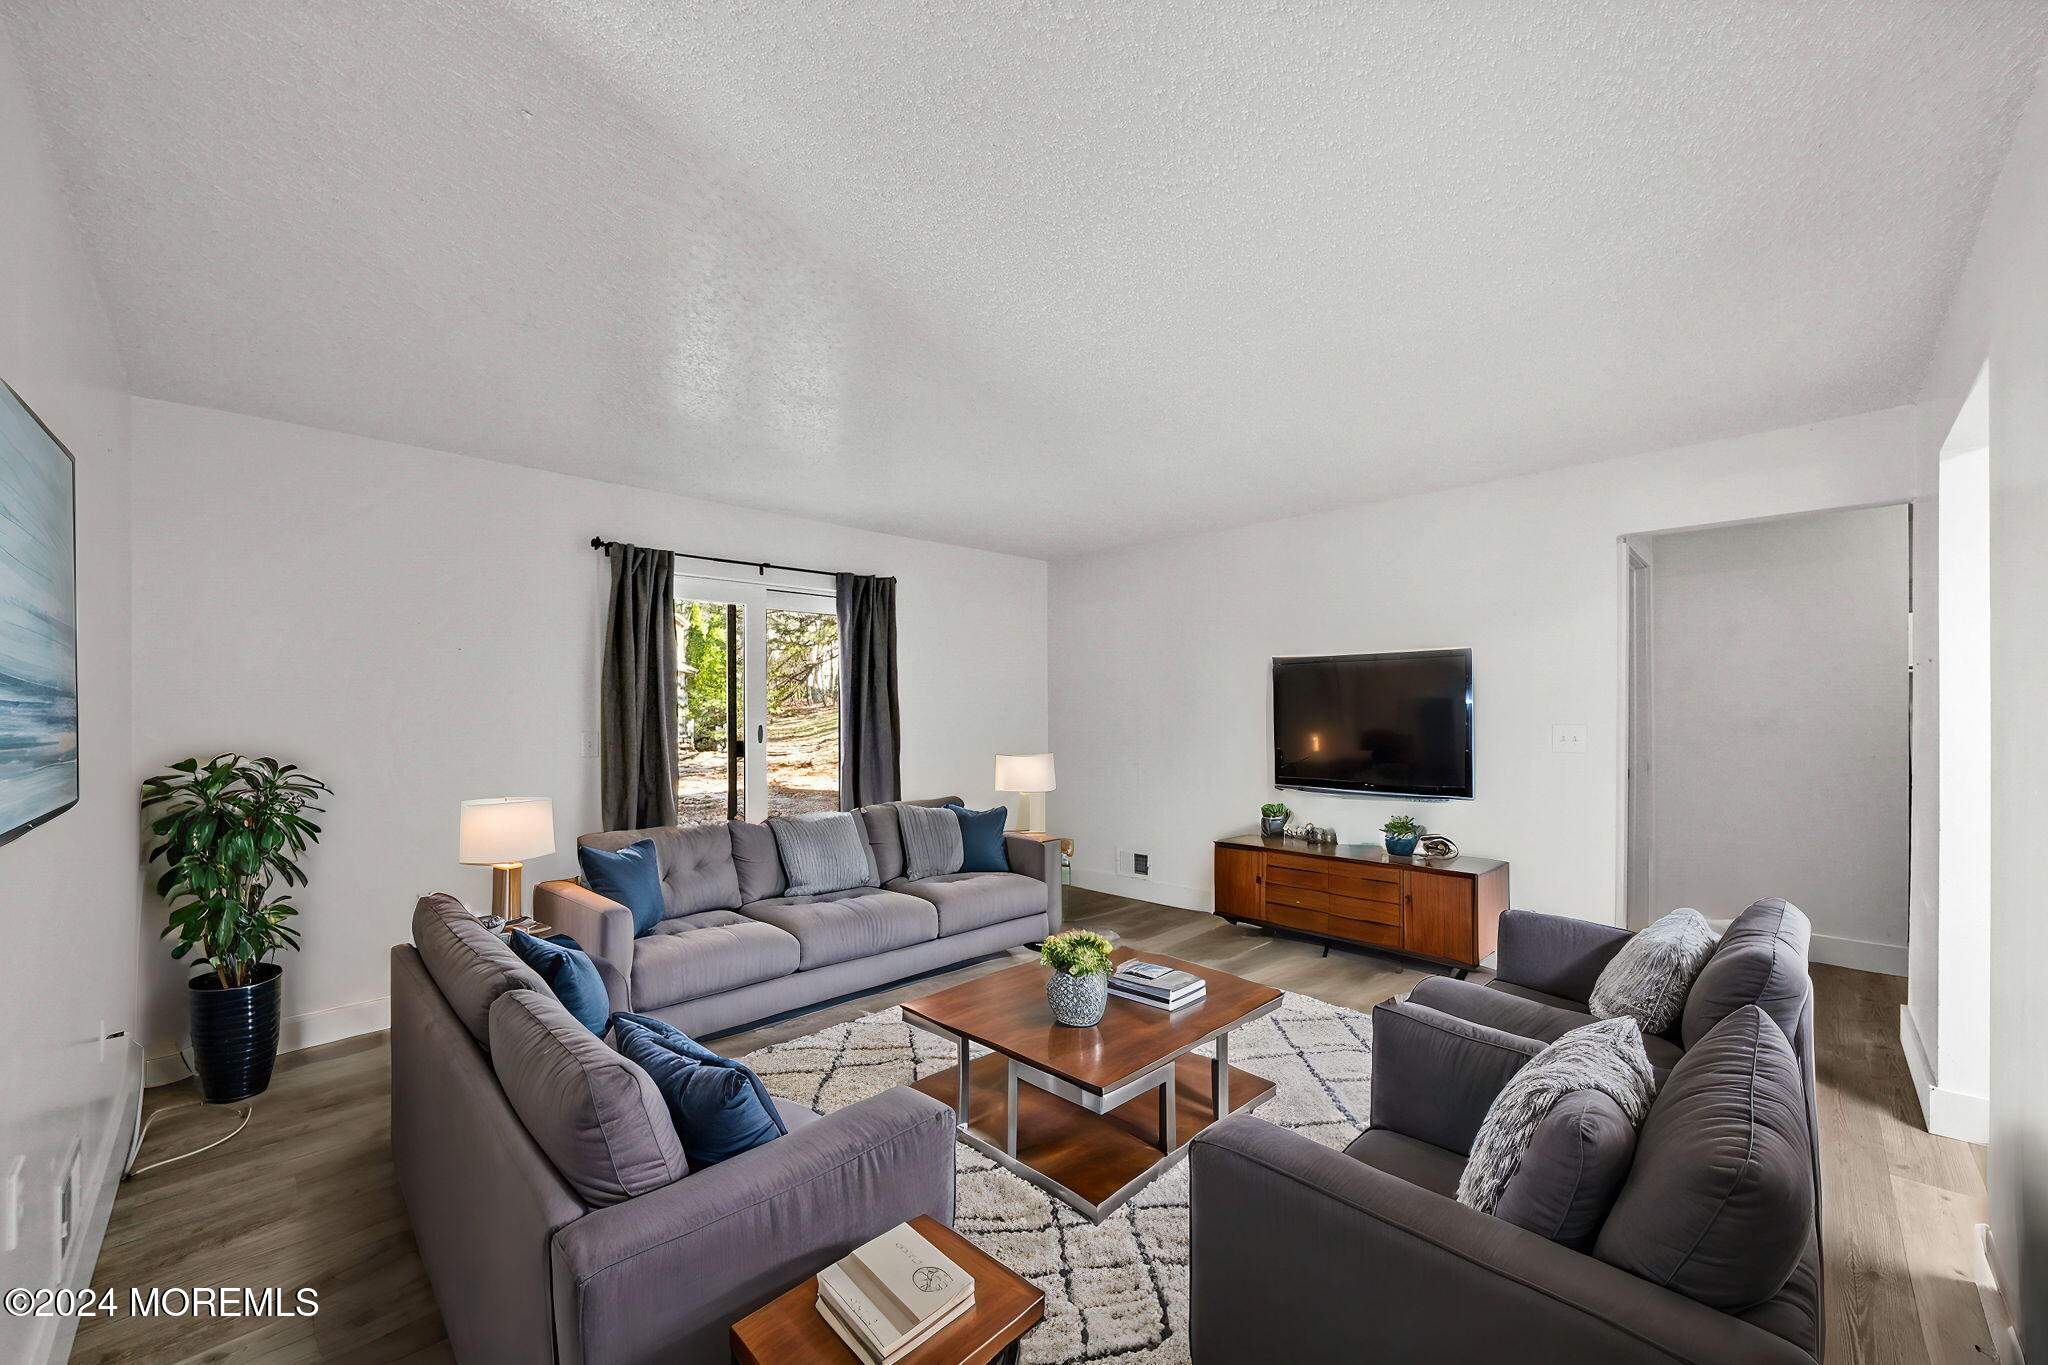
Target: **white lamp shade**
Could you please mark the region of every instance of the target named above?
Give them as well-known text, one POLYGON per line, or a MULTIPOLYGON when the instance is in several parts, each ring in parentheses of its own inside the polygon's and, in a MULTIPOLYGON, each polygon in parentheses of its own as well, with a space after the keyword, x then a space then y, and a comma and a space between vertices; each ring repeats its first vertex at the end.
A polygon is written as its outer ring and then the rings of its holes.
POLYGON ((470 865, 492 865, 517 863, 554 852, 556 847, 551 799, 538 797, 469 800, 461 804, 458 861, 470 865))
POLYGON ((1013 791, 1021 793, 1041 793, 1055 790, 1054 756, 1048 752, 1043 754, 997 755, 995 785, 997 791, 1013 791))

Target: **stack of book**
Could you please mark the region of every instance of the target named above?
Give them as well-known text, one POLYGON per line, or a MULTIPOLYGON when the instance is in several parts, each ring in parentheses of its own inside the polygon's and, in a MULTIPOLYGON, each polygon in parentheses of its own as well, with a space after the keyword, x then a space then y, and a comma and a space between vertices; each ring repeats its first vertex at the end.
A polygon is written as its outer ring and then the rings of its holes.
POLYGON ((1113 995, 1170 1011, 1201 1001, 1206 995, 1206 982, 1204 978, 1159 964, 1133 960, 1123 963, 1110 978, 1108 990, 1113 995))
POLYGON ((974 1303, 974 1279, 906 1223, 858 1248, 818 1274, 818 1312, 860 1360, 869 1365, 890 1365, 906 1356, 946 1325, 966 1312, 974 1303))

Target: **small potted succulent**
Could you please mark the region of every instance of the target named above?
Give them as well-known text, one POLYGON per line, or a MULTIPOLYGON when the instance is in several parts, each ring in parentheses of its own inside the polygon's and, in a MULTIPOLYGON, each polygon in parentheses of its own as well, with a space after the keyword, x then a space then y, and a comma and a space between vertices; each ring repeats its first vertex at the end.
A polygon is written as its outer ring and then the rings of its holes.
POLYGON ((1283 803, 1274 802, 1261 805, 1261 835, 1269 838, 1283 834, 1286 819, 1290 812, 1288 807, 1283 803))
POLYGON ((1391 818, 1381 827, 1386 851, 1393 856, 1407 856, 1413 854, 1418 839, 1423 832, 1421 824, 1411 816, 1398 815, 1391 818))
POLYGON ((1047 998, 1055 1023, 1073 1027, 1091 1027, 1099 1023, 1106 1009, 1113 944, 1103 936, 1086 930, 1072 930, 1047 937, 1041 946, 1041 961, 1054 970, 1047 983, 1047 998))

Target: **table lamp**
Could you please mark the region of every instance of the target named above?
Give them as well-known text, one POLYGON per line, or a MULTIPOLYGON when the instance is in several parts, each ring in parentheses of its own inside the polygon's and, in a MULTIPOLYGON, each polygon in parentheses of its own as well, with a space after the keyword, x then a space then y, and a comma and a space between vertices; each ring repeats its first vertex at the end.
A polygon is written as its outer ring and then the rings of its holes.
POLYGON ((508 922, 523 915, 522 861, 552 853, 556 850, 551 799, 535 797, 501 797, 466 801, 461 804, 458 859, 464 865, 487 865, 493 868, 492 914, 478 917, 485 927, 501 933, 508 922))
POLYGON ((1053 754, 996 755, 996 787, 1000 791, 1016 791, 1019 797, 1019 830, 1037 832, 1043 829, 1043 793, 1056 789, 1053 754))

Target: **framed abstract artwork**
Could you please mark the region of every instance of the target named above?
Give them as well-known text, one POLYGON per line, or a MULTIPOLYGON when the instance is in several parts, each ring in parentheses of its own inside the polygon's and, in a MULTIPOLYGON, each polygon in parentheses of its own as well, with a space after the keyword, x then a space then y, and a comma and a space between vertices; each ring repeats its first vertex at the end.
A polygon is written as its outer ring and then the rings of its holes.
POLYGON ((77 619, 73 458, 8 384, 0 381, 0 844, 8 843, 76 805, 80 789, 77 677, 77 619))

